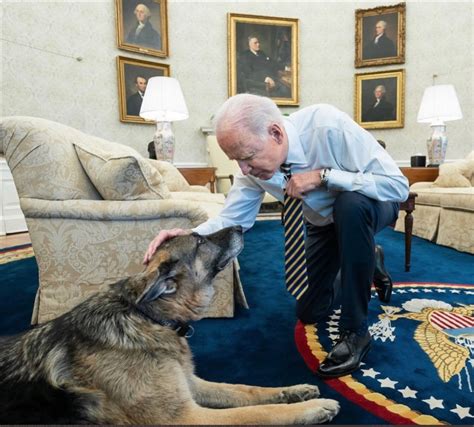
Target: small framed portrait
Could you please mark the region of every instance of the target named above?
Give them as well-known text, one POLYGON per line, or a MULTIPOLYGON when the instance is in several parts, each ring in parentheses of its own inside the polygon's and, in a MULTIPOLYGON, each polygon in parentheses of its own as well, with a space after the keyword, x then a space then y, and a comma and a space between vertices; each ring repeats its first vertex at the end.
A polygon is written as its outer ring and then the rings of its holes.
POLYGON ((404 126, 404 114, 405 70, 393 70, 388 72, 361 73, 355 75, 355 121, 360 125, 366 129, 401 128, 404 126))
POLYGON ((139 116, 141 105, 148 81, 151 77, 160 76, 170 76, 170 66, 166 64, 155 63, 153 62, 118 56, 117 59, 119 98, 120 121, 125 122, 154 124, 152 122, 146 121, 139 116))
POLYGON ((115 0, 116 6, 116 15, 117 37, 118 48, 130 51, 161 57, 168 57, 168 31, 167 8, 167 0, 115 0))
POLYGON ((405 62, 405 27, 406 7, 405 3, 392 6, 386 6, 369 9, 357 9, 355 13, 356 17, 355 42, 356 49, 355 56, 355 67, 362 67, 389 64, 401 64, 405 62))
POLYGON ((277 105, 290 105, 297 106, 299 102, 298 71, 298 19, 256 16, 230 13, 228 17, 228 80, 229 96, 241 93, 249 93, 269 97, 275 101, 277 105))

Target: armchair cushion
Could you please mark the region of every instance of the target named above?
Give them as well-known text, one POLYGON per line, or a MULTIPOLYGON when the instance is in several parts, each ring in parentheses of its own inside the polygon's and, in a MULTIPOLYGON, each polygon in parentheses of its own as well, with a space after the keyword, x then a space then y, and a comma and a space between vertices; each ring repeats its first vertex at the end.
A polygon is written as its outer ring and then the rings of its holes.
POLYGON ((165 161, 161 161, 152 159, 148 159, 148 162, 156 169, 157 169, 162 176, 170 192, 185 191, 190 191, 190 185, 176 167, 170 163, 165 161))
POLYGON ((111 152, 97 147, 93 148, 75 144, 76 152, 84 169, 97 190, 105 200, 132 200, 165 199, 171 196, 159 172, 153 168, 137 153, 125 146, 117 145, 117 149, 111 152))

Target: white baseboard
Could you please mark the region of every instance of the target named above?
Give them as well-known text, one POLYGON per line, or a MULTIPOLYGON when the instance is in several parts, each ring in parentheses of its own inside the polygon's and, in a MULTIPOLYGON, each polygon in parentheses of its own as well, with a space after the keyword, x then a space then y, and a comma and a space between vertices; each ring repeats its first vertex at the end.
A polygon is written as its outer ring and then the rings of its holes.
MULTIPOLYGON (((410 167, 410 160, 395 160, 397 166, 402 167, 410 167)), ((445 163, 449 163, 456 162, 463 159, 445 159, 445 163)), ((427 160, 428 162, 428 159, 427 160)))

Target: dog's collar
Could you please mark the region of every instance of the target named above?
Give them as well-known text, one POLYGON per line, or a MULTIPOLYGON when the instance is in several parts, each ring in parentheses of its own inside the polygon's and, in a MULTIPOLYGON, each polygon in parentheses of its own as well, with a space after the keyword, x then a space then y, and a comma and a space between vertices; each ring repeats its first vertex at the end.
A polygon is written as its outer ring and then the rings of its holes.
POLYGON ((162 326, 169 327, 175 331, 178 335, 182 337, 189 338, 194 335, 194 328, 190 325, 188 323, 178 322, 180 321, 169 320, 163 319, 165 320, 154 320, 154 321, 162 326))
POLYGON ((170 328, 173 330, 181 337, 189 338, 194 335, 194 328, 187 323, 182 322, 175 320, 163 319, 159 319, 152 316, 145 311, 136 306, 137 310, 143 315, 152 321, 162 326, 170 328))

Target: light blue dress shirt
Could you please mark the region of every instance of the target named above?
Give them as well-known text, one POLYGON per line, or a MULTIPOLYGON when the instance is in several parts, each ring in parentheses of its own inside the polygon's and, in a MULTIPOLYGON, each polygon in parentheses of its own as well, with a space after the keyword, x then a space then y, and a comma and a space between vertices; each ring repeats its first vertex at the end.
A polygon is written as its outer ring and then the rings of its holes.
MULTIPOLYGON (((332 106, 324 104, 317 104, 303 109, 290 115, 284 122, 289 142, 289 150, 286 163, 291 163, 292 175, 304 172, 325 168, 331 168, 327 188, 318 188, 306 194, 303 199, 303 209, 306 219, 314 225, 323 226, 333 222, 333 204, 338 193, 342 191, 355 191, 380 201, 402 202, 407 199, 409 191, 408 181, 394 161, 372 135, 353 121, 348 115, 332 106)), ((282 201, 285 182, 283 174, 277 171, 270 180, 262 180, 249 175, 245 176, 239 171, 220 214, 193 229, 197 233, 205 235, 229 226, 241 225, 245 231, 253 226, 265 191, 282 201)))

